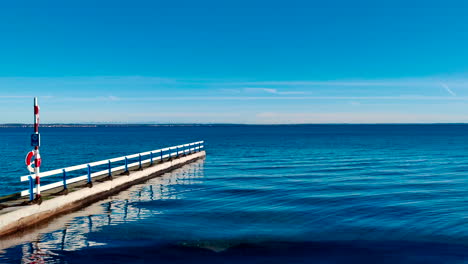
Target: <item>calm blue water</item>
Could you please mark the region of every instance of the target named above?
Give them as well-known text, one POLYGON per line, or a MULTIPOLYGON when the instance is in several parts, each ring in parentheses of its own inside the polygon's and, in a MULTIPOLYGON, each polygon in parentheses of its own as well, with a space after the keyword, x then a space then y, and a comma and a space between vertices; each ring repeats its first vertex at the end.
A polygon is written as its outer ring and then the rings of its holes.
MULTIPOLYGON (((207 159, 132 188, 80 211, 54 220, 25 237, 18 236, 17 240, 0 241, 0 262, 9 263, 180 263, 399 263, 468 263, 468 125, 309 125, 305 126, 207 126, 111 128, 42 128, 42 157, 45 170, 84 163, 193 141, 206 140, 207 159)), ((30 129, 0 129, 0 162, 1 178, 0 193, 5 194, 24 189, 26 185, 19 182, 18 176, 25 175, 24 156, 28 150, 30 129)))

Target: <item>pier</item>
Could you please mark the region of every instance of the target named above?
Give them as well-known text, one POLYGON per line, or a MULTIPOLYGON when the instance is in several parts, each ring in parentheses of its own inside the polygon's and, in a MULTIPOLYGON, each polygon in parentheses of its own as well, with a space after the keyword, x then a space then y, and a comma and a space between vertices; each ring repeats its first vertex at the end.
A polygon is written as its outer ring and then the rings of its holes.
POLYGON ((119 192, 133 185, 137 184, 205 157, 204 141, 190 143, 104 160, 39 173, 41 178, 54 177, 59 181, 43 185, 36 184, 37 173, 19 177, 20 181, 27 183, 27 189, 15 194, 0 198, 0 237, 13 234, 42 223, 53 217, 85 207, 99 200, 119 192), (41 194, 37 200, 37 193, 41 194))

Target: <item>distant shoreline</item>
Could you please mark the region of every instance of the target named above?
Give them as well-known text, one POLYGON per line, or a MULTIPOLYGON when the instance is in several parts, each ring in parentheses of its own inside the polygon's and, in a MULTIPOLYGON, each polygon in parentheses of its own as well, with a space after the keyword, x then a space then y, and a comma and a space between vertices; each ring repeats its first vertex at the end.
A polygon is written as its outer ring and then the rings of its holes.
MULTIPOLYGON (((325 126, 346 125, 355 126, 366 125, 370 126, 395 125, 403 126, 406 125, 461 125, 468 125, 468 123, 322 123, 300 124, 220 124, 205 124, 201 123, 197 124, 196 123, 192 124, 135 124, 72 124, 74 123, 66 124, 62 124, 59 123, 55 124, 41 124, 40 127, 57 128, 94 128, 103 127, 176 127, 199 126, 209 127, 220 126, 325 126)), ((29 128, 33 127, 33 124, 17 124, 7 123, 5 124, 0 124, 0 128, 29 128)))

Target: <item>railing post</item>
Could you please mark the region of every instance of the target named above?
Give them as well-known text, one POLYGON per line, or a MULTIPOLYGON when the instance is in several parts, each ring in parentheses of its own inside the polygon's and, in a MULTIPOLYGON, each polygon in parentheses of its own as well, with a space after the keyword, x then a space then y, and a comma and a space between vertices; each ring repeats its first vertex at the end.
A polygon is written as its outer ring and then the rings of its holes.
POLYGON ((30 201, 33 201, 34 199, 34 190, 33 192, 34 186, 34 181, 32 177, 31 176, 30 174, 29 179, 29 195, 30 201))
POLYGON ((153 152, 150 152, 150 165, 153 165, 153 152))
POLYGON ((139 156, 139 169, 142 169, 142 157, 140 153, 139 156))
POLYGON ((112 177, 111 162, 109 159, 108 164, 108 177, 112 177))
POLYGON ((176 157, 179 157, 179 148, 177 145, 176 150, 176 157))
POLYGON ((128 159, 129 158, 125 157, 125 172, 129 173, 128 172, 128 159))
POLYGON ((92 187, 91 170, 91 167, 88 163, 87 168, 88 168, 88 172, 87 176, 88 180, 87 186, 89 187, 92 187))
POLYGON ((160 153, 160 157, 162 163, 163 161, 163 151, 161 148, 160 153))
POLYGON ((63 169, 63 175, 62 173, 63 178, 63 182, 64 190, 67 190, 67 186, 66 177, 67 179, 66 171, 67 170, 63 169))

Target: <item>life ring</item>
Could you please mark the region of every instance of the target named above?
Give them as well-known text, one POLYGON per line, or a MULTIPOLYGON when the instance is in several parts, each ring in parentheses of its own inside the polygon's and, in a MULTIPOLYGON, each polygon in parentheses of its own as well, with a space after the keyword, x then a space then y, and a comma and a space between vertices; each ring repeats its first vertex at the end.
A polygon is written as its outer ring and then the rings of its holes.
POLYGON ((34 159, 33 157, 35 156, 35 151, 29 151, 25 159, 25 163, 27 167, 27 168, 32 174, 34 171, 34 167, 33 169, 32 165, 34 161, 36 159, 37 161, 36 166, 38 169, 41 165, 41 158, 39 152, 36 158, 34 159))

